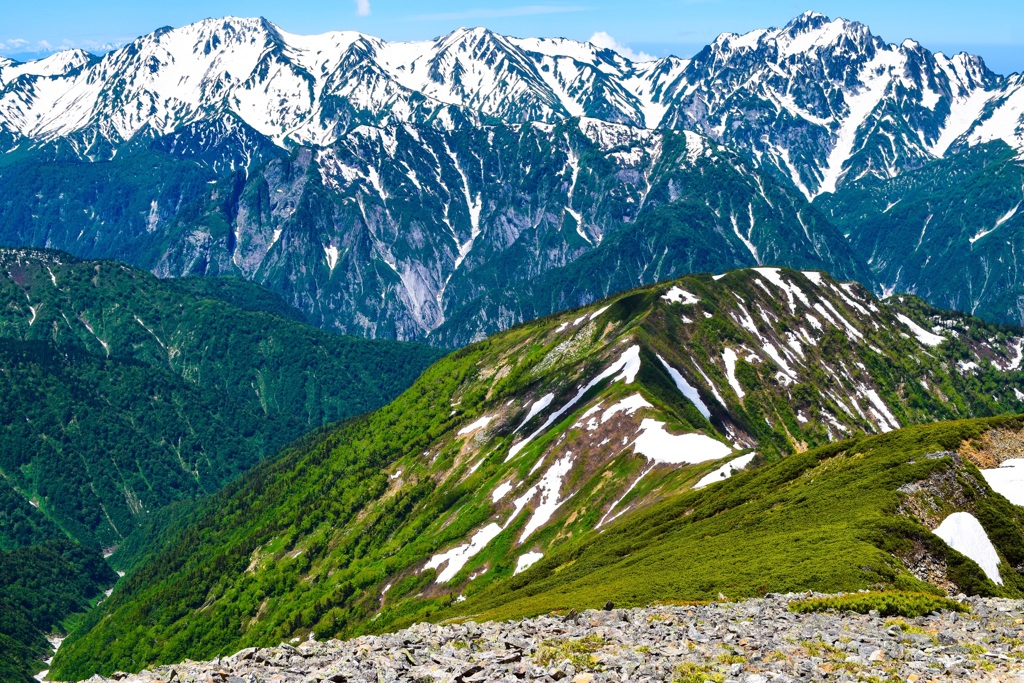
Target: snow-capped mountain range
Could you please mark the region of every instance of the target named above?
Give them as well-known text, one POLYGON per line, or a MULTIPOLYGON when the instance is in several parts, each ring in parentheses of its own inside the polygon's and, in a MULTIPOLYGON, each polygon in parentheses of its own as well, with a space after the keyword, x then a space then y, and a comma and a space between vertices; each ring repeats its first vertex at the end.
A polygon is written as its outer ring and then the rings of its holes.
MULTIPOLYGON (((30 158, 31 168, 0 171, 0 242, 67 249, 82 257, 117 257, 166 276, 235 274, 266 284, 325 326, 375 336, 422 339, 458 319, 473 328, 443 333, 444 343, 459 343, 561 307, 585 304, 621 288, 693 272, 765 264, 823 268, 875 287, 930 292, 929 284, 875 266, 907 258, 899 248, 879 256, 866 238, 845 244, 841 234, 812 205, 869 182, 884 183, 969 150, 995 145, 1024 159, 1024 77, 994 75, 977 56, 933 54, 914 41, 888 44, 857 23, 806 12, 783 28, 722 35, 693 58, 636 63, 611 50, 565 39, 511 38, 483 29, 461 29, 430 42, 392 43, 351 31, 299 37, 263 19, 214 19, 146 35, 99 58, 74 50, 23 64, 0 60, 0 143, 14 160, 30 158), (541 302, 530 292, 546 277, 541 302)), ((990 289, 1013 319, 1019 287, 1015 264, 990 289)), ((991 209, 1002 217, 1014 206, 999 200, 991 209)), ((955 306, 960 299, 944 294, 935 302, 955 306)), ((955 281, 945 270, 932 279, 955 281)))
POLYGON ((957 147, 998 139, 1024 149, 1024 87, 1020 76, 997 77, 976 56, 933 54, 914 41, 889 45, 858 23, 807 12, 783 28, 722 35, 690 61, 673 57, 637 64, 611 50, 566 39, 510 38, 481 28, 461 29, 433 41, 392 43, 352 31, 303 36, 288 33, 264 19, 211 19, 177 29, 160 29, 98 59, 74 49, 31 63, 0 62, 0 125, 20 140, 40 144, 71 137, 77 150, 86 155, 102 140, 113 149, 138 135, 167 135, 188 124, 234 117, 280 146, 329 145, 359 124, 433 123, 450 127, 460 122, 548 122, 583 116, 641 127, 695 130, 782 170, 809 198, 836 189, 845 179, 871 174, 886 178, 957 147))

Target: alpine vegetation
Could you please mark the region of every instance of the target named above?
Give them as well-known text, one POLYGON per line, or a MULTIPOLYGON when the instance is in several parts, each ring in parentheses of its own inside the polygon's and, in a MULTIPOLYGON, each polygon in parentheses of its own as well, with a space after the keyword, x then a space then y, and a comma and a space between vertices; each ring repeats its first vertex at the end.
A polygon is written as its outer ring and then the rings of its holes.
POLYGON ((168 536, 166 548, 121 582, 113 594, 62 647, 53 664, 57 678, 204 658, 311 635, 319 639, 373 632, 461 615, 506 618, 605 605, 752 596, 776 589, 842 591, 881 587, 1018 596, 1024 588, 1021 511, 991 487, 977 468, 998 469, 1019 438, 1020 422, 1004 418, 916 427, 936 420, 1024 411, 1018 353, 1024 332, 937 310, 910 298, 879 301, 862 287, 813 271, 757 268, 716 275, 699 275, 619 294, 591 306, 518 326, 441 359, 396 401, 372 414, 296 444, 202 505, 168 536), (959 513, 975 521, 946 535, 947 519, 959 513))

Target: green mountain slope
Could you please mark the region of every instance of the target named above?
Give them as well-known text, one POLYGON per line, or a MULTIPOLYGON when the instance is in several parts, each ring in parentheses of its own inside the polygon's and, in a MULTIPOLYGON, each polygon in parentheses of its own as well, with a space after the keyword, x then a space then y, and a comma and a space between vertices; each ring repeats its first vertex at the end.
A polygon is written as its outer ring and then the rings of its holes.
POLYGON ((849 238, 851 246, 868 265, 879 283, 888 291, 913 292, 937 306, 962 310, 996 321, 1019 323, 1024 317, 1024 271, 1018 263, 1017 248, 1024 245, 1024 168, 1018 152, 1000 141, 975 147, 886 181, 871 179, 852 184, 833 195, 824 195, 815 203, 849 238))
POLYGON ((321 637, 380 629, 415 618, 431 618, 461 597, 500 591, 501 582, 563 546, 585 545, 627 514, 694 488, 706 488, 736 470, 776 462, 810 463, 802 453, 840 438, 948 418, 1021 411, 1021 329, 992 327, 976 319, 936 310, 910 299, 879 302, 857 284, 835 282, 821 273, 756 268, 717 276, 701 275, 627 292, 587 308, 516 327, 441 359, 391 405, 323 434, 310 436, 225 489, 171 533, 163 552, 136 570, 64 645, 54 663, 55 676, 69 678, 211 655, 312 632, 321 637), (942 320, 941 334, 928 330, 942 320))
POLYGON ((76 613, 84 612, 117 577, 98 552, 65 539, 50 541, 36 546, 9 551, 0 551, 0 680, 11 683, 34 680, 32 676, 52 654, 46 636, 63 628, 63 622, 76 613))
MULTIPOLYGON (((99 358, 76 347, 59 348, 49 342, 0 339, 0 365, 4 370, 0 385, 0 464, 6 483, 60 527, 60 533, 95 548, 117 546, 135 527, 139 518, 169 503, 211 493, 252 466, 280 442, 273 422, 252 408, 211 388, 193 385, 167 369, 157 369, 136 361, 99 358)), ((0 547, 16 547, 26 544, 21 524, 0 529, 0 547)))
POLYGON ((0 377, 0 466, 5 514, 12 520, 0 530, 0 547, 13 547, 53 536, 11 491, 38 507, 60 527, 61 533, 94 547, 118 545, 147 513, 174 501, 213 492, 264 457, 310 429, 379 407, 403 390, 440 352, 425 346, 363 340, 327 333, 277 313, 288 310, 281 301, 254 285, 239 281, 167 282, 117 263, 81 261, 60 253, 25 250, 0 250, 0 356, 4 370, 0 377))
POLYGON ((829 592, 884 588, 935 591, 935 587, 921 581, 938 579, 954 593, 1024 596, 1024 510, 991 491, 974 465, 956 453, 994 430, 1024 431, 1024 418, 983 419, 908 427, 886 435, 857 438, 796 455, 729 479, 717 487, 683 494, 631 516, 599 536, 565 545, 522 575, 494 585, 465 602, 434 614, 435 620, 465 614, 479 620, 519 617, 564 609, 600 608, 609 600, 623 607, 668 600, 713 600, 721 593, 737 598, 776 592, 811 590, 829 592), (979 520, 999 553, 1000 585, 986 576, 977 565, 930 533, 946 516, 966 510, 979 520))

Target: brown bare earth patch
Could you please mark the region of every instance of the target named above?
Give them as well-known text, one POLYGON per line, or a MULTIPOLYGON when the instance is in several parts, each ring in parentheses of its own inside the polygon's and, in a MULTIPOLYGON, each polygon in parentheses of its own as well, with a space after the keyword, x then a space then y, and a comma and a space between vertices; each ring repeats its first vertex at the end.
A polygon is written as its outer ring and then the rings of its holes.
POLYGON ((964 443, 959 450, 960 455, 974 464, 981 469, 992 469, 998 467, 1004 462, 1011 459, 1024 458, 1024 431, 997 428, 989 431, 979 439, 964 443))

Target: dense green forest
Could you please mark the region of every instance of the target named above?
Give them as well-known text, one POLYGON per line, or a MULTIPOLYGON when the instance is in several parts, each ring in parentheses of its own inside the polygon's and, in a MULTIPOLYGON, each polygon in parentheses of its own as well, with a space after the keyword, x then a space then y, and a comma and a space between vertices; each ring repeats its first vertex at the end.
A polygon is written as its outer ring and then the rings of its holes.
POLYGON ((45 637, 50 633, 66 633, 69 618, 86 610, 104 590, 117 580, 117 576, 98 552, 65 539, 51 541, 35 546, 0 552, 0 679, 6 683, 33 681, 32 675, 43 666, 42 661, 50 656, 50 645, 45 637))
POLYGON ((301 314, 261 287, 236 279, 165 281, 114 262, 85 262, 51 251, 0 249, 0 550, 6 551, 0 573, 3 658, 0 680, 19 680, 37 671, 50 650, 44 635, 64 629, 69 615, 84 611, 96 595, 116 578, 98 551, 125 544, 124 567, 145 556, 167 522, 309 430, 378 408, 397 395, 444 352, 422 345, 360 339, 322 331, 305 323, 301 314))
POLYGON ((115 262, 86 262, 54 251, 0 249, 0 443, 0 514, 11 521, 0 530, 0 547, 10 548, 56 535, 27 505, 29 501, 66 535, 94 548, 118 545, 147 514, 166 504, 213 492, 260 460, 311 429, 377 408, 395 396, 443 352, 423 345, 360 339, 321 331, 297 319, 302 316, 261 287, 236 279, 165 281, 115 262))

